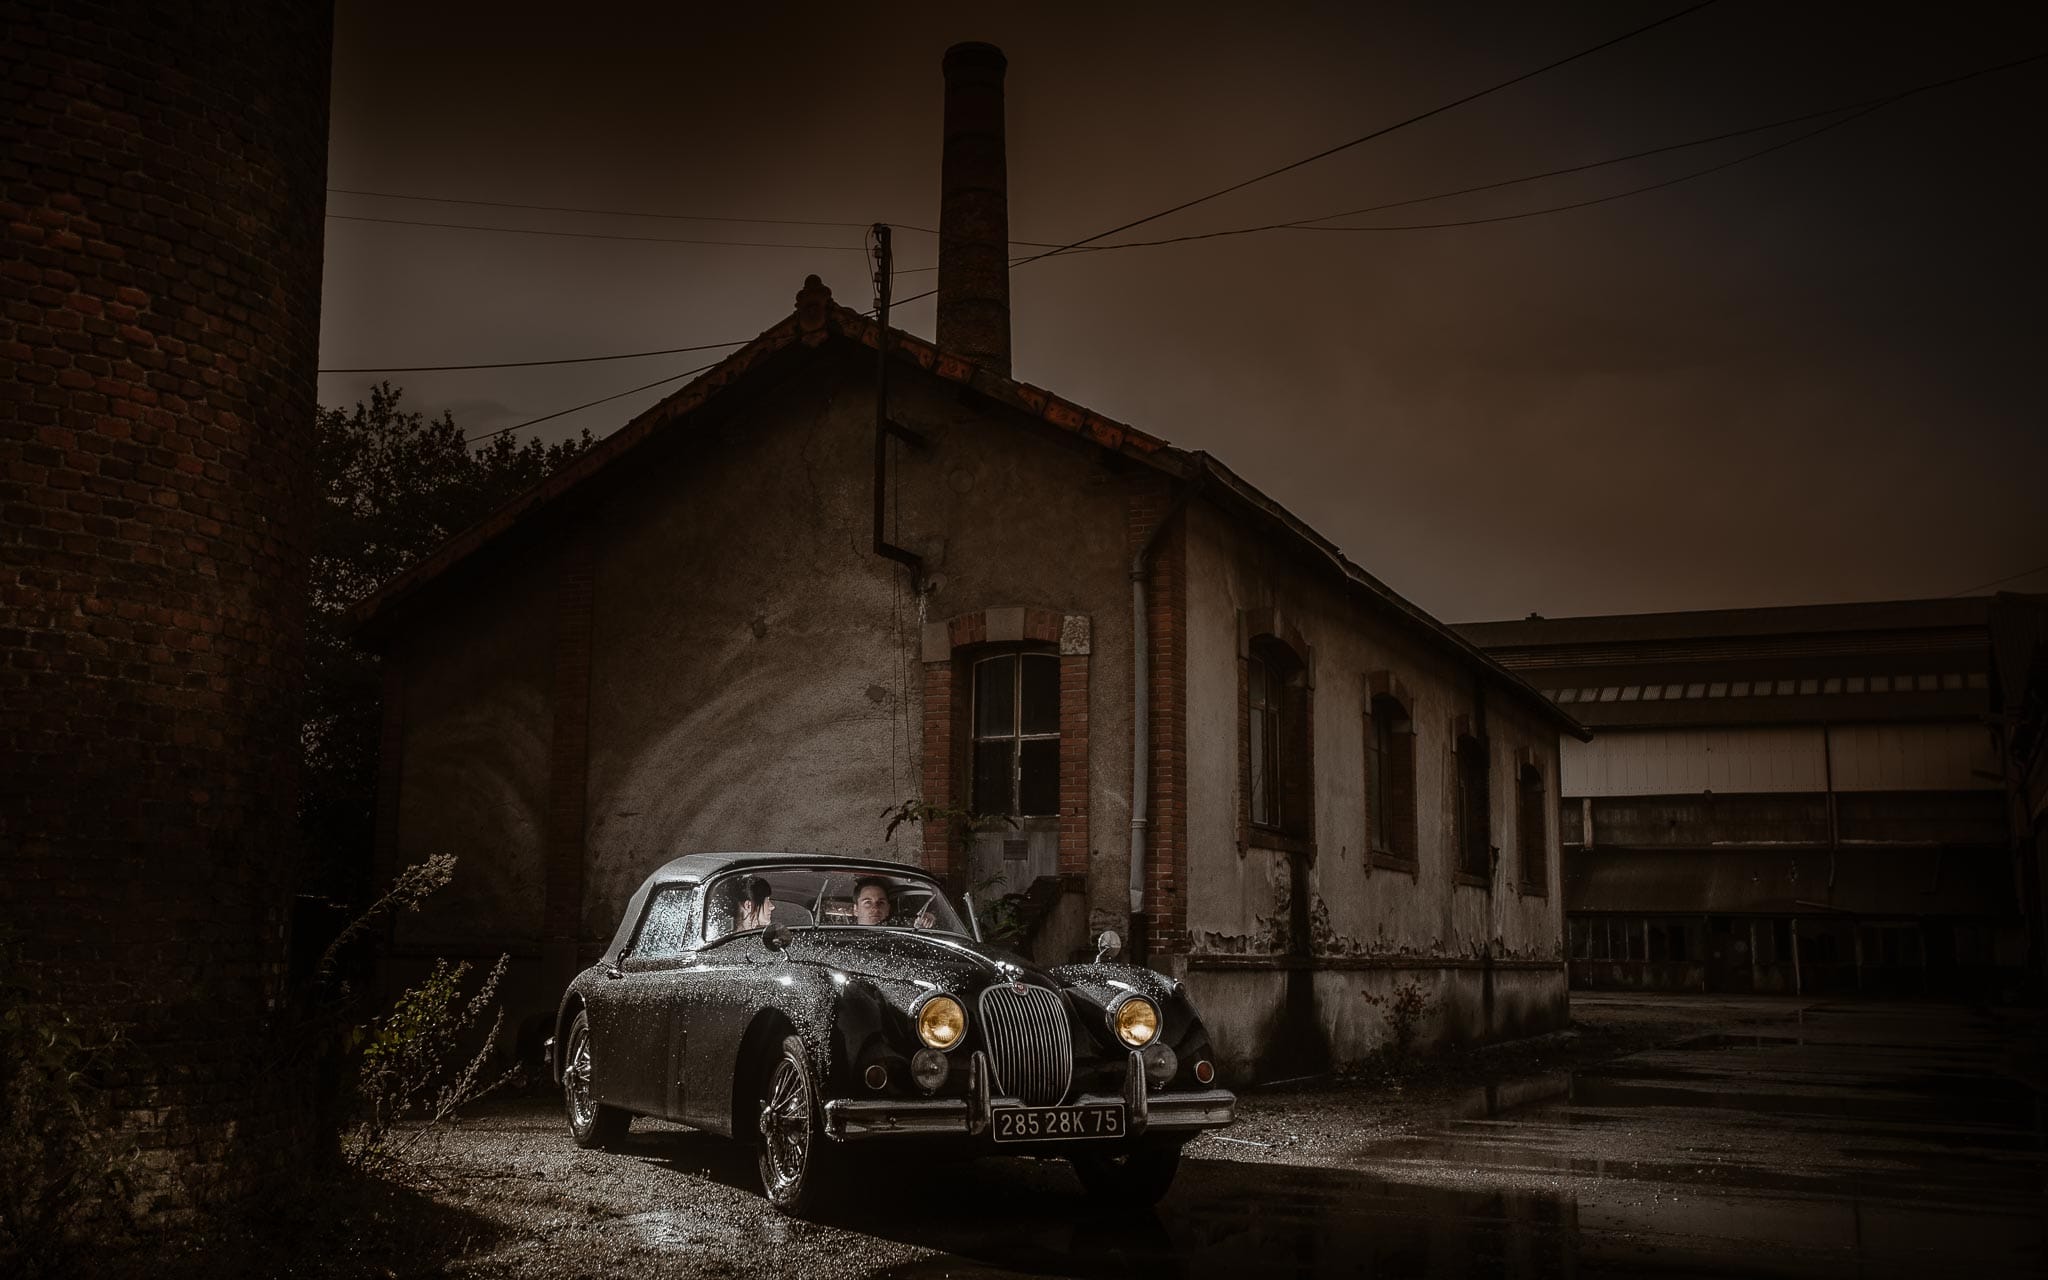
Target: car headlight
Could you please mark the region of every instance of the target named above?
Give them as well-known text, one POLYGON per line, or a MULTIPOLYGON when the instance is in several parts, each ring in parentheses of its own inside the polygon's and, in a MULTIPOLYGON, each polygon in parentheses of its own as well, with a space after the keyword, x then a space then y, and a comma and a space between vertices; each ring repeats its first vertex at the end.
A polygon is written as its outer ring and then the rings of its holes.
POLYGON ((1122 1042, 1134 1048, 1141 1047, 1149 1043, 1158 1035, 1160 1019, 1157 1007, 1147 998, 1140 996, 1129 996, 1117 1004, 1110 1014, 1112 1029, 1122 1042))
POLYGON ((938 994, 925 999, 916 1012, 917 1033, 922 1043, 934 1049, 949 1050, 954 1047, 964 1038, 966 1022, 964 1007, 950 995, 938 994))

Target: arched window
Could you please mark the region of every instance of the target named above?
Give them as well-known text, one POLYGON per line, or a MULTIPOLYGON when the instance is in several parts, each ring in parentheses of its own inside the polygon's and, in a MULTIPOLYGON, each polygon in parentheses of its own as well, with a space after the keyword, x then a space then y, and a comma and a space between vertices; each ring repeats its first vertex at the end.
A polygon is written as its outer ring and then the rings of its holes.
POLYGON ((1391 694, 1377 694, 1370 699, 1366 727, 1366 812, 1369 850, 1376 864, 1412 868, 1415 862, 1415 828, 1414 731, 1405 706, 1391 694))

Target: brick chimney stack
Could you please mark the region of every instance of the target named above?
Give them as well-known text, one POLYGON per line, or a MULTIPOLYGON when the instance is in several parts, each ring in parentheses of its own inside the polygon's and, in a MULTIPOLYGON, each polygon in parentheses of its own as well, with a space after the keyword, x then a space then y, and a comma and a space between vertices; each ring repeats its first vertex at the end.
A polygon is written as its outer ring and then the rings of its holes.
POLYGON ((1007 63, 1002 51, 992 45, 977 42, 954 45, 943 57, 945 89, 936 333, 937 345, 1007 377, 1011 373, 1006 164, 1003 83, 1007 63))

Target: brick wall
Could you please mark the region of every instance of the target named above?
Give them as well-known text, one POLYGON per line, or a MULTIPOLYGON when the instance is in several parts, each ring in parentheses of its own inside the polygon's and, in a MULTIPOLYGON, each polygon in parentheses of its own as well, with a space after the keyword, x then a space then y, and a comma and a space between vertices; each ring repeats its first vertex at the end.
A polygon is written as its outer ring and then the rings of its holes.
POLYGON ((60 6, 7 5, 0 17, 0 173, 5 311, 0 333, 0 839, 9 857, 0 923, 21 941, 27 979, 79 1018, 128 1027, 139 1057, 110 1099, 139 1141, 145 1203, 168 1210, 252 1188, 298 1156, 309 1133, 303 1091, 276 1069, 293 852, 305 578, 304 523, 317 360, 331 18, 322 4, 201 8, 73 2, 60 6))
MULTIPOLYGON (((1187 669, 1186 520, 1177 515, 1154 546, 1147 581, 1146 642, 1150 645, 1148 730, 1150 751, 1144 926, 1147 959, 1154 964, 1187 950, 1187 669)), ((1135 555, 1173 506, 1169 483, 1164 477, 1146 477, 1137 482, 1129 507, 1128 546, 1135 555)))

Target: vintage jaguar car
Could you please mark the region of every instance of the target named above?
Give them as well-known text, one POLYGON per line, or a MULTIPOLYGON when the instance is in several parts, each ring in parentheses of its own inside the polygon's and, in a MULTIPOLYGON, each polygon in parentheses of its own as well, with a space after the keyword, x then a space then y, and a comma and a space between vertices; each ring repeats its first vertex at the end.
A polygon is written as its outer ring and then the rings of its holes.
POLYGON ((938 882, 900 863, 790 854, 695 854, 662 865, 633 895, 602 959, 572 980, 559 1007, 548 1059, 564 1090, 571 1138, 584 1147, 617 1143, 635 1114, 664 1118, 757 1144, 761 1184, 774 1206, 799 1215, 817 1209, 837 1170, 862 1143, 941 1144, 957 1149, 1068 1157, 1091 1193, 1127 1202, 1154 1202, 1167 1191, 1187 1139, 1233 1120, 1235 1097, 1215 1086, 1209 1036, 1178 982, 1143 968, 1111 962, 1117 937, 1105 932, 1096 962, 1043 968, 981 940, 970 902, 965 917, 938 882))

